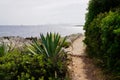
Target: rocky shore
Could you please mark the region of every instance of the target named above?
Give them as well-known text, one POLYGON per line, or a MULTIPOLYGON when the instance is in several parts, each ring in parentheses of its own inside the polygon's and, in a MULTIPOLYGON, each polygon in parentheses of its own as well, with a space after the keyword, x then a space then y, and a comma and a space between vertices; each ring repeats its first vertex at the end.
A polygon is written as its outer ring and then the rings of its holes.
POLYGON ((8 37, 0 37, 0 44, 5 44, 3 45, 8 46, 6 47, 10 49, 19 48, 20 49, 24 47, 25 46, 30 45, 32 42, 33 41, 22 37, 16 36, 10 36, 8 37))
MULTIPOLYGON (((29 45, 32 43, 32 39, 39 39, 36 37, 31 37, 25 38, 17 36, 10 36, 8 37, 0 37, 0 44, 4 44, 13 48, 19 48, 24 46, 29 45)), ((79 37, 84 35, 80 33, 77 34, 73 34, 66 36, 68 42, 74 42, 74 40, 75 40, 79 37)))

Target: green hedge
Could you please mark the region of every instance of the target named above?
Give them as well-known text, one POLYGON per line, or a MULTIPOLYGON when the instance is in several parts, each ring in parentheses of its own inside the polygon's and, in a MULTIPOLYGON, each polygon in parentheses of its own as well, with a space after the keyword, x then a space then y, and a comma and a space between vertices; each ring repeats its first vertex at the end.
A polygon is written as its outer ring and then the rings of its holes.
POLYGON ((30 55, 23 53, 25 54, 23 54, 16 50, 15 50, 10 53, 5 55, 5 56, 0 57, 0 80, 65 80, 67 71, 67 65, 65 59, 64 61, 60 60, 59 59, 57 63, 56 64, 58 65, 54 66, 53 65, 54 63, 48 58, 49 59, 44 58, 46 57, 42 55, 30 55), (57 73, 54 73, 55 72, 57 73))
POLYGON ((112 76, 108 76, 108 80, 120 80, 120 13, 119 11, 113 12, 109 11, 111 12, 106 13, 102 13, 97 16, 97 18, 93 18, 95 19, 90 23, 87 33, 86 31, 87 36, 86 34, 86 39, 84 41, 87 45, 87 52, 89 56, 96 60, 97 63, 103 68, 104 72, 112 76))
POLYGON ((86 15, 86 20, 84 28, 85 32, 85 38, 84 42, 86 43, 87 47, 87 54, 97 62, 100 67, 102 67, 106 74, 107 73, 109 76, 108 75, 108 80, 120 80, 120 47, 120 14, 120 0, 90 0, 89 3, 88 9, 88 13, 86 15), (109 72, 110 73, 112 74, 109 75, 109 72))
POLYGON ((94 17, 95 19, 97 15, 101 13, 108 12, 112 9, 114 9, 119 6, 120 6, 120 0, 90 0, 89 3, 88 9, 88 13, 86 14, 86 18, 85 27, 84 25, 85 31, 89 26, 89 24, 93 21, 94 17))
POLYGON ((106 17, 107 13, 102 14, 101 12, 101 14, 97 16, 98 17, 94 19, 89 26, 88 31, 86 31, 86 37, 84 41, 87 45, 87 53, 90 57, 94 57, 93 56, 98 58, 100 53, 101 53, 100 49, 101 51, 101 42, 102 44, 101 38, 100 38, 102 33, 101 28, 101 20, 106 17))
POLYGON ((120 13, 118 12, 109 12, 109 13, 106 17, 102 19, 101 25, 102 35, 101 33, 102 44, 102 48, 105 53, 104 55, 106 66, 110 71, 116 71, 117 68, 117 71, 120 71, 120 53, 119 55, 120 51, 120 31, 119 33, 120 27, 120 13))

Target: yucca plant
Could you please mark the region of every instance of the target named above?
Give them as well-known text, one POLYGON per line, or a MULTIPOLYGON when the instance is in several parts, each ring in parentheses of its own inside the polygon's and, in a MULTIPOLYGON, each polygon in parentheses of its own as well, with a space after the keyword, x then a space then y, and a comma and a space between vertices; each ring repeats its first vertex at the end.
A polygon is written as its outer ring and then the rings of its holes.
POLYGON ((65 64, 66 60, 66 56, 67 57, 63 49, 63 46, 65 42, 66 38, 66 37, 62 39, 61 40, 61 36, 57 33, 58 34, 47 33, 47 35, 45 36, 42 34, 40 34, 40 42, 36 41, 38 40, 33 40, 33 43, 31 48, 28 48, 31 53, 35 55, 36 54, 42 54, 44 55, 46 60, 49 60, 48 64, 51 64, 52 65, 52 69, 49 71, 55 73, 51 75, 55 77, 55 79, 56 79, 66 70, 66 63, 65 64), (64 69, 65 67, 65 70, 62 69, 64 69))
POLYGON ((55 34, 49 33, 48 32, 46 36, 45 37, 42 33, 41 35, 40 33, 41 43, 39 43, 35 40, 33 40, 34 44, 32 44, 32 47, 36 50, 34 50, 30 48, 28 49, 34 54, 43 54, 48 57, 51 57, 60 56, 62 52, 62 48, 65 42, 66 38, 63 38, 61 41, 61 36, 57 33, 58 34, 53 33, 55 34))

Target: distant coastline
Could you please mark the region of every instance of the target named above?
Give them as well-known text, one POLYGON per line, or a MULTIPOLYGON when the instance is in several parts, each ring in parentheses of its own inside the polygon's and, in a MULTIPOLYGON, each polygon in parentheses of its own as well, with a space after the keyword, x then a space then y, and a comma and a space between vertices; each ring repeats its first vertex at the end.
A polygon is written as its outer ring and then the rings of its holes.
POLYGON ((42 26, 38 25, 0 25, 0 37, 5 36, 13 36, 28 37, 34 37, 37 36, 38 38, 40 33, 45 34, 48 32, 58 33, 62 35, 63 36, 64 36, 72 34, 80 33, 84 34, 84 31, 82 25, 68 25, 62 24, 64 25, 59 25, 55 24, 57 25, 40 25, 42 26))
POLYGON ((75 27, 83 27, 85 25, 75 25, 75 27))
POLYGON ((15 25, 17 24, 13 25, 9 24, 10 25, 0 25, 1 26, 22 26, 20 27, 25 26, 74 26, 81 27, 85 25, 73 24, 47 24, 35 25, 24 25, 26 24, 22 25, 23 24, 19 25, 15 25))

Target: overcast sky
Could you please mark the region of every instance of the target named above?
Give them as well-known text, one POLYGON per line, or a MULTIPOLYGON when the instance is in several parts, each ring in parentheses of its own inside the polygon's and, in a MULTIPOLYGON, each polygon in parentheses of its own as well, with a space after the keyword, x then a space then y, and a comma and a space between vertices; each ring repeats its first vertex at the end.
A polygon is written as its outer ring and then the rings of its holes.
POLYGON ((86 9, 88 5, 88 1, 90 0, 0 0, 0 25, 33 25, 50 24, 81 24, 79 25, 84 24, 85 18, 86 9))

